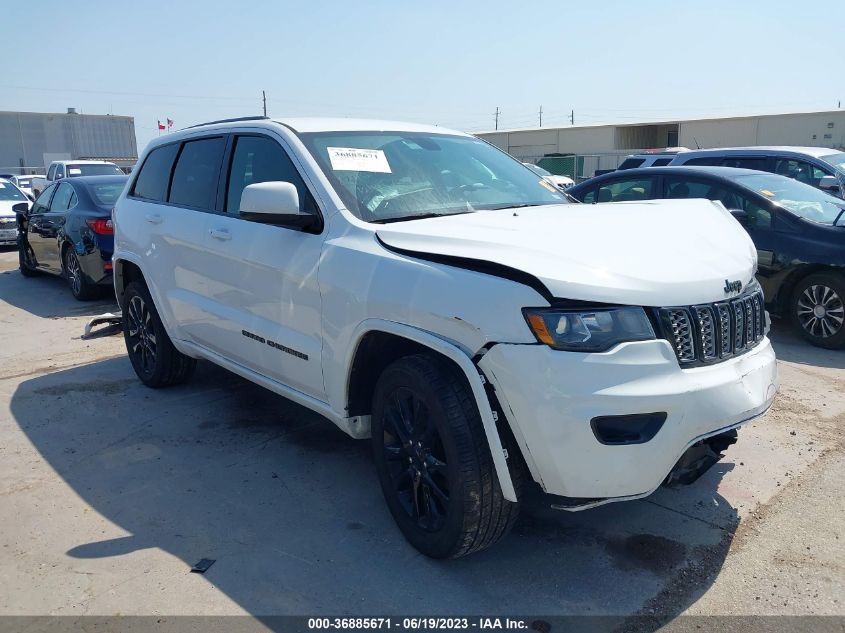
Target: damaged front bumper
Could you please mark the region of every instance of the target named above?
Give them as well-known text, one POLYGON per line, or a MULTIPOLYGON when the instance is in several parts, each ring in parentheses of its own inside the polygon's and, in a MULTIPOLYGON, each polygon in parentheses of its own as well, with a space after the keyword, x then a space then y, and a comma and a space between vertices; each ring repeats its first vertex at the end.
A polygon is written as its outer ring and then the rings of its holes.
POLYGON ((769 409, 777 388, 776 358, 767 337, 752 350, 736 358, 708 366, 682 370, 668 341, 656 340, 622 344, 607 352, 590 354, 557 351, 542 345, 495 344, 478 362, 489 379, 531 473, 546 493, 559 497, 554 506, 574 510, 649 495, 662 483, 677 484, 691 482, 713 464, 730 442, 733 430, 769 409))

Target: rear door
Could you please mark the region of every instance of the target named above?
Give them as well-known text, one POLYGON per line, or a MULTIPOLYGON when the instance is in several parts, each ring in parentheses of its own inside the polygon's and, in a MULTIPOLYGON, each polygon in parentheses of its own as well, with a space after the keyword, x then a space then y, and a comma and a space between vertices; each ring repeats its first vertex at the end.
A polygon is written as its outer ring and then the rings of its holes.
POLYGON ((243 220, 239 216, 241 193, 246 186, 257 182, 282 181, 293 183, 299 192, 300 210, 319 214, 314 197, 299 172, 282 138, 269 132, 236 134, 233 138, 224 176, 223 202, 220 214, 210 216, 209 232, 210 248, 214 255, 214 283, 209 297, 212 314, 209 346, 226 357, 315 398, 325 399, 321 365, 321 300, 317 274, 324 235, 297 229, 243 220))
POLYGON ((50 203, 49 210, 41 217, 40 238, 41 250, 38 261, 42 265, 56 272, 62 272, 62 240, 63 230, 69 210, 77 204, 78 200, 73 186, 65 182, 59 183, 50 203))
POLYGON ((155 302, 171 337, 204 344, 208 342, 207 313, 206 304, 213 282, 212 273, 215 263, 207 251, 207 221, 216 204, 218 181, 226 135, 199 137, 160 146, 152 150, 145 159, 127 197, 123 200, 118 218, 117 234, 123 250, 134 253, 140 262, 155 302))

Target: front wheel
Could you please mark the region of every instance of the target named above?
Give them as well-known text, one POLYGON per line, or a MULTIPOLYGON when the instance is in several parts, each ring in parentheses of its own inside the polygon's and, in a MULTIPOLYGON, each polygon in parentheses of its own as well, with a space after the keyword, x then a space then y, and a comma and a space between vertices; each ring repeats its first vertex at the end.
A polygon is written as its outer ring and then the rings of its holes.
POLYGON ((372 445, 377 472, 389 510, 407 540, 422 553, 434 558, 456 558, 486 548, 501 539, 512 527, 518 515, 518 504, 503 499, 482 422, 470 389, 463 375, 451 364, 433 354, 419 354, 399 359, 386 368, 378 380, 374 396, 372 422, 372 445))
POLYGON ((173 345, 163 326, 146 286, 138 282, 131 282, 124 292, 122 317, 124 337, 129 358, 137 375, 145 385, 155 388, 170 386, 186 381, 194 371, 197 361, 181 353, 173 345))
POLYGON ((792 319, 799 333, 813 345, 830 349, 842 349, 845 345, 845 276, 830 272, 823 272, 809 275, 798 283, 793 292, 790 305, 792 319))

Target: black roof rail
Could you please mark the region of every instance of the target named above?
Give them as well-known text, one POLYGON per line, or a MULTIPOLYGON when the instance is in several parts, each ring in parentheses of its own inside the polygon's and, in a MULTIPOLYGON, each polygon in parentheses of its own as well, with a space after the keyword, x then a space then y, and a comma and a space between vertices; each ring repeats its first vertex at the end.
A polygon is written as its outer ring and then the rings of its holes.
POLYGON ((189 126, 182 129, 190 129, 207 125, 226 123, 231 123, 245 121, 266 120, 270 120, 270 117, 259 115, 257 116, 251 116, 232 118, 218 120, 206 122, 189 126))

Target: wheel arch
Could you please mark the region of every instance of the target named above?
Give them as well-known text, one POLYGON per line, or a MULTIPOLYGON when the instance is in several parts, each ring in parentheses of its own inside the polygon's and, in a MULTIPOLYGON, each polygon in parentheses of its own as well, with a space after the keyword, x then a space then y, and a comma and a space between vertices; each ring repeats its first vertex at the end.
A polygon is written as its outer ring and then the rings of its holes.
POLYGON ((116 258, 113 263, 113 274, 115 294, 119 306, 123 307, 123 298, 127 285, 133 281, 139 281, 146 285, 147 282, 139 265, 132 261, 122 258, 116 258))
POLYGON ((369 415, 373 392, 379 375, 387 365, 401 357, 421 352, 435 353, 454 365, 466 379, 479 412, 503 495, 507 501, 517 502, 516 494, 491 404, 485 391, 483 375, 466 352, 454 344, 423 330, 389 321, 373 319, 362 322, 355 332, 346 365, 347 369, 344 396, 347 413, 352 419, 361 419, 369 415))
POLYGON ((829 272, 836 274, 840 276, 845 276, 845 267, 822 264, 808 264, 798 266, 787 275, 781 284, 776 297, 775 301, 780 314, 788 316, 790 301, 795 288, 802 280, 810 275, 818 273, 829 272))

